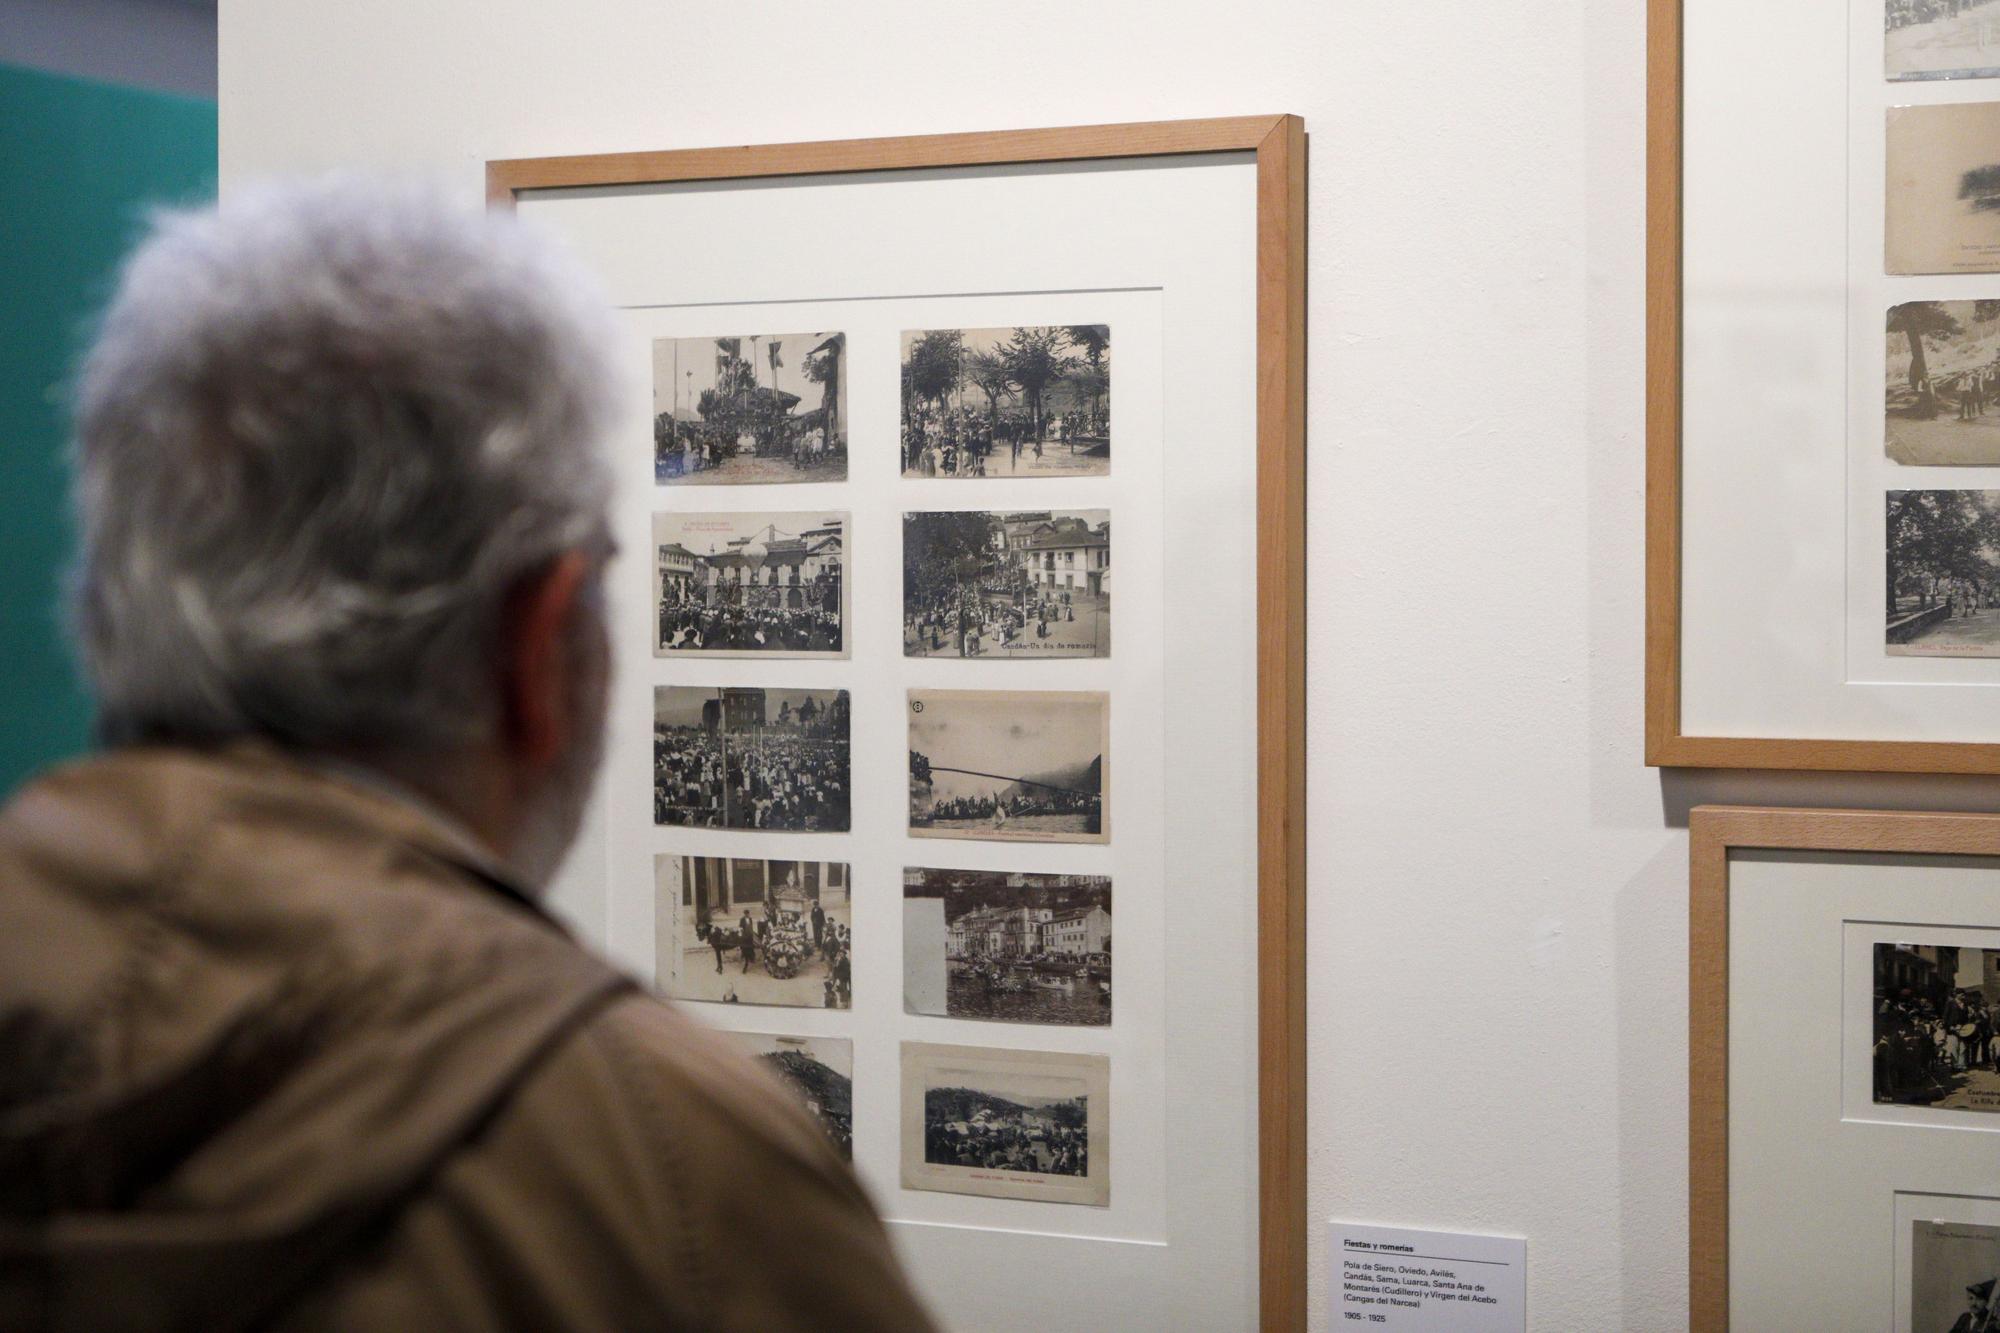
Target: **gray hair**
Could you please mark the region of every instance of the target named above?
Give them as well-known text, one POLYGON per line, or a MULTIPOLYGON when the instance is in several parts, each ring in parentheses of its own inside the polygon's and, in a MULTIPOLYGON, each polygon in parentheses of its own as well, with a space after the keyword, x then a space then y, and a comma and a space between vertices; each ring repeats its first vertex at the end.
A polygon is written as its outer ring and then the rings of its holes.
POLYGON ((415 188, 332 178, 235 192, 216 209, 159 214, 127 264, 77 383, 73 461, 82 553, 71 580, 71 627, 99 705, 99 736, 108 743, 220 740, 255 733, 301 749, 375 747, 415 754, 485 740, 497 715, 497 635, 504 599, 525 575, 606 532, 612 475, 600 449, 617 405, 606 303, 580 268, 511 218, 483 215, 415 188))

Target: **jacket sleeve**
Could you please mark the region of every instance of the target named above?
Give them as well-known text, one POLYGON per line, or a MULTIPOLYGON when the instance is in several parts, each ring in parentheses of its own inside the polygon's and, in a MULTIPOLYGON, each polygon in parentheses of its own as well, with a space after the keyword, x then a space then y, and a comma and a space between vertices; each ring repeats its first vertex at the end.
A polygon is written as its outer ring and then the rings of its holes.
POLYGON ((718 1035, 650 997, 630 996, 614 1003, 579 1035, 615 1073, 646 1154, 647 1203, 659 1232, 658 1275, 667 1307, 692 1311, 703 1329, 768 1333, 830 1329, 930 1333, 935 1329, 893 1255, 885 1229, 851 1170, 789 1094, 718 1035))

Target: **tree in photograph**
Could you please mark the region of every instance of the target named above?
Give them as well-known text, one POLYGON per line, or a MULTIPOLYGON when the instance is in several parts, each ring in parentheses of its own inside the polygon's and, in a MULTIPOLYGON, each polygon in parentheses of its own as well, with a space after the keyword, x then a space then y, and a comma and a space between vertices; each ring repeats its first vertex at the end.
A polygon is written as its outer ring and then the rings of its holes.
POLYGON ((1962 174, 1958 198, 1971 201, 1974 210, 1988 210, 2000 208, 2000 164, 1978 167, 1962 174))
POLYGON ((988 400, 990 420, 997 434, 1001 401, 1016 387, 1011 370, 1004 359, 991 350, 982 350, 964 359, 966 378, 979 387, 988 400))
POLYGON ((727 353, 718 356, 716 384, 702 391, 697 406, 697 411, 704 421, 729 426, 738 425, 751 416, 754 392, 757 387, 753 367, 749 361, 736 352, 738 339, 716 340, 719 350, 727 344, 727 353))
POLYGON ((1913 301, 1890 307, 1887 316, 1887 332, 1892 335, 1901 334, 1907 337, 1911 358, 1907 381, 1912 390, 1918 388, 1929 375, 1925 339, 1955 337, 1963 332, 1962 326, 1945 308, 1943 303, 1935 301, 1913 301))
MULTIPOLYGON (((940 408, 958 383, 961 368, 963 333, 956 328, 925 332, 913 343, 907 362, 906 392, 919 407, 930 405, 940 408)), ((919 420, 924 422, 928 418, 920 413, 919 420)))
POLYGON ((1045 396, 1077 363, 1064 352, 1068 343, 1067 330, 1059 326, 1025 326, 1018 328, 998 351, 1013 380, 1020 388, 1029 410, 1032 439, 1045 440, 1045 396))
POLYGON ((844 334, 834 334, 809 352, 803 368, 807 381, 822 385, 822 427, 827 446, 832 449, 837 441, 836 427, 839 399, 839 367, 844 348, 844 334))
POLYGON ((1069 326, 1066 330, 1067 342, 1082 354, 1088 372, 1076 376, 1079 390, 1089 395, 1093 416, 1100 415, 1101 397, 1108 383, 1104 368, 1104 357, 1108 349, 1110 339, 1108 325, 1069 326))
POLYGON ((1947 584, 1961 580, 1979 589, 1990 589, 2000 571, 1996 566, 1996 553, 2000 553, 2000 518, 1981 492, 1957 490, 1912 490, 1888 492, 1886 515, 1886 614, 1892 621, 1902 612, 1897 600, 1900 589, 1911 588, 1917 598, 1917 611, 1933 607, 1947 584))
POLYGON ((991 556, 992 520, 982 511, 950 511, 910 514, 905 521, 904 554, 906 599, 921 603, 949 587, 974 580, 991 556))

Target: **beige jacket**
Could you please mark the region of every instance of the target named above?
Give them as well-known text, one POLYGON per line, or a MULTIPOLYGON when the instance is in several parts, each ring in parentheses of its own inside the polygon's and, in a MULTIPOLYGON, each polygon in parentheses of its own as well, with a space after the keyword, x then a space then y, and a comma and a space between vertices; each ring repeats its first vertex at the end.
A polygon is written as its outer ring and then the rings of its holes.
POLYGON ((0 812, 0 1326, 9 1329, 481 1329, 928 1330, 864 1193, 813 1124, 741 1055, 574 944, 465 839, 412 806, 250 745, 217 752, 136 749, 91 760, 40 779, 0 812))

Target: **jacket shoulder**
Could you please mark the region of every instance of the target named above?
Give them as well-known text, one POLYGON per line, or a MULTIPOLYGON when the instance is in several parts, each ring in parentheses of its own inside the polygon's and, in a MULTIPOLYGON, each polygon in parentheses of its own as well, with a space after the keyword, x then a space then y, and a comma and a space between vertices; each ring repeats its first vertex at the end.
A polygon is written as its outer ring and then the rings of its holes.
POLYGON ((699 1295, 703 1326, 719 1329, 798 1330, 831 1328, 926 1330, 932 1328, 895 1259, 883 1226, 850 1168, 787 1092, 721 1035, 650 995, 628 994, 607 1005, 551 1064, 538 1091, 551 1103, 598 1098, 637 1157, 631 1164, 659 1234, 674 1237, 677 1257, 665 1279, 699 1295))

